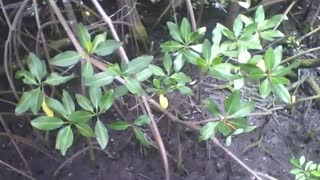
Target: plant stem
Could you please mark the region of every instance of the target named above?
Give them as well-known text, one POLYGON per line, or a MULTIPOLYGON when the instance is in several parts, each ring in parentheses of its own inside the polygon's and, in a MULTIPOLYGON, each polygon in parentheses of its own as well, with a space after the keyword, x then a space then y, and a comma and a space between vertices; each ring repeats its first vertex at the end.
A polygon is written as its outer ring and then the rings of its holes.
POLYGON ((196 31, 197 27, 194 13, 191 0, 186 0, 187 7, 191 21, 192 29, 194 31, 196 31))

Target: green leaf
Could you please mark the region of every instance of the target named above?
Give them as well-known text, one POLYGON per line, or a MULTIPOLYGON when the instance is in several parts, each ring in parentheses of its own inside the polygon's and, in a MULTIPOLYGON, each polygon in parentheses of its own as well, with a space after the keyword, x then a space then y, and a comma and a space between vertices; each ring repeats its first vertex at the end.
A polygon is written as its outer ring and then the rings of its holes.
POLYGON ((48 97, 46 98, 46 102, 49 108, 53 110, 55 112, 57 112, 65 117, 66 117, 67 113, 64 107, 58 100, 48 97))
POLYGON ((100 120, 97 120, 95 127, 95 130, 96 138, 99 144, 102 149, 105 149, 108 143, 109 139, 108 131, 106 127, 104 125, 100 120))
POLYGON ((24 113, 25 112, 32 106, 33 106, 32 102, 33 103, 32 99, 34 98, 34 94, 33 91, 35 90, 31 90, 29 91, 24 92, 17 105, 15 109, 15 113, 18 114, 24 113))
POLYGON ((136 79, 139 81, 144 81, 148 79, 152 76, 152 71, 149 69, 145 69, 140 72, 136 74, 136 79))
POLYGON ((215 116, 216 116, 220 115, 220 111, 217 105, 213 100, 208 98, 209 99, 206 99, 205 103, 205 107, 208 112, 215 116))
POLYGON ((184 47, 183 45, 175 41, 168 41, 166 42, 161 44, 161 52, 173 52, 178 50, 184 47))
POLYGON ((197 53, 189 49, 190 50, 181 50, 180 53, 185 57, 188 62, 195 65, 197 64, 197 60, 202 58, 200 57, 201 56, 197 53))
POLYGON ((142 145, 146 147, 149 147, 150 145, 151 144, 146 136, 143 131, 142 132, 139 128, 133 127, 134 134, 136 138, 140 143, 142 145))
POLYGON ((64 123, 62 120, 56 117, 41 116, 31 121, 31 125, 36 128, 42 130, 53 130, 61 127, 64 123))
POLYGON ((182 72, 178 72, 173 74, 170 76, 170 78, 175 80, 180 83, 184 84, 185 83, 191 82, 192 80, 191 78, 184 73, 182 72))
POLYGON ((107 126, 110 128, 110 129, 120 131, 125 130, 131 125, 124 121, 116 121, 111 123, 107 126))
POLYGON ((95 137, 95 133, 94 132, 88 124, 82 123, 78 123, 76 124, 75 124, 77 128, 81 135, 85 136, 86 137, 95 137))
POLYGON ((41 89, 40 88, 39 86, 38 88, 37 88, 33 90, 32 91, 31 107, 31 111, 32 111, 35 116, 39 111, 41 107, 43 101, 44 95, 41 89))
POLYGON ((79 62, 81 58, 81 56, 78 52, 74 51, 65 51, 53 57, 49 62, 50 64, 61 67, 68 67, 75 64, 79 62))
POLYGON ((260 85, 259 87, 259 91, 262 98, 266 98, 268 95, 269 97, 269 95, 271 91, 271 87, 269 79, 265 79, 260 85))
POLYGON ((282 84, 289 85, 290 84, 290 80, 284 77, 278 76, 271 76, 270 80, 271 80, 272 83, 277 84, 282 84))
POLYGON ((254 80, 258 80, 263 78, 267 76, 268 75, 259 68, 253 68, 255 69, 251 69, 250 68, 249 73, 248 75, 250 79, 254 80))
POLYGON ((134 125, 141 126, 148 124, 152 121, 151 120, 148 115, 145 114, 140 116, 134 121, 134 125))
POLYGON ((267 70, 271 71, 273 68, 275 64, 275 55, 272 48, 269 48, 266 52, 264 56, 264 60, 265 64, 267 70))
POLYGON ((241 16, 236 16, 238 17, 234 20, 233 29, 234 34, 237 38, 239 36, 241 32, 243 27, 243 23, 241 19, 241 16))
POLYGON ((299 159, 299 163, 301 167, 303 166, 306 161, 305 156, 301 156, 299 159))
POLYGON ((253 102, 241 102, 241 104, 238 104, 238 106, 235 112, 231 114, 229 114, 230 116, 230 118, 236 118, 245 117, 254 109, 255 105, 255 103, 253 102))
POLYGON ((172 61, 171 56, 167 53, 166 52, 163 58, 163 61, 164 67, 167 72, 168 75, 171 71, 173 62, 172 61))
POLYGON ((202 27, 198 29, 194 32, 192 32, 190 38, 189 43, 194 43, 196 42, 203 37, 206 31, 206 27, 202 27))
POLYGON ((242 39, 246 38, 244 39, 250 38, 253 34, 254 33, 257 31, 257 23, 252 23, 250 24, 244 28, 242 33, 241 35, 241 39, 242 39))
POLYGON ((106 32, 96 35, 93 41, 92 46, 93 46, 91 51, 92 51, 94 52, 100 44, 106 40, 106 37, 107 33, 106 32))
POLYGON ((235 90, 237 91, 231 92, 233 93, 229 95, 224 102, 224 107, 225 109, 227 114, 230 115, 234 114, 239 108, 242 108, 238 106, 240 106, 241 95, 239 90, 235 90))
POLYGON ((245 118, 240 118, 236 119, 232 121, 228 121, 228 122, 238 129, 247 129, 248 127, 248 120, 245 118))
POLYGON ((185 60, 182 56, 182 54, 178 54, 175 59, 173 63, 174 63, 174 70, 175 72, 179 72, 181 70, 185 63, 185 60))
POLYGON ((136 74, 149 66, 149 65, 153 59, 153 56, 141 56, 139 57, 134 59, 128 63, 128 66, 126 70, 123 70, 123 73, 126 74, 136 74))
POLYGON ((85 110, 92 112, 94 112, 93 106, 89 99, 86 97, 80 94, 76 94, 76 98, 79 105, 85 110))
POLYGON ((222 34, 227 37, 227 38, 231 40, 235 40, 236 38, 232 31, 228 29, 228 28, 222 25, 221 24, 222 28, 222 34))
POLYGON ((300 168, 300 165, 298 159, 294 158, 291 158, 290 161, 291 164, 298 168, 300 168))
POLYGON ((232 132, 230 128, 227 124, 226 121, 220 121, 217 126, 218 131, 224 135, 225 136, 227 136, 232 132))
POLYGON ((160 89, 161 83, 159 79, 153 79, 153 85, 158 89, 160 89))
POLYGON ((281 14, 277 15, 276 15, 272 17, 269 19, 265 20, 261 26, 261 28, 259 29, 263 30, 270 29, 275 27, 279 24, 280 24, 283 17, 283 15, 281 14))
POLYGON ((28 68, 30 72, 38 81, 39 82, 41 82, 41 79, 46 75, 47 71, 46 72, 46 67, 45 63, 38 58, 34 53, 29 53, 29 55, 27 59, 27 62, 28 68))
POLYGON ((276 95, 278 97, 283 101, 288 104, 291 102, 291 97, 289 92, 285 86, 281 84, 277 84, 271 83, 271 86, 272 90, 276 95))
POLYGON ((77 28, 77 36, 80 42, 81 46, 87 50, 87 52, 91 52, 92 49, 91 36, 88 31, 84 26, 82 23, 80 23, 77 28))
POLYGON ((121 97, 128 93, 128 88, 127 90, 126 86, 122 85, 121 86, 117 86, 114 90, 115 98, 121 97))
POLYGON ((222 64, 218 64, 211 67, 210 68, 208 73, 212 76, 219 79, 226 80, 233 80, 241 78, 241 75, 237 74, 232 74, 232 71, 235 67, 232 65, 228 63, 220 63, 222 64))
POLYGON ((272 41, 276 38, 284 37, 284 34, 278 30, 269 30, 261 32, 260 33, 260 37, 263 39, 267 40, 272 41))
POLYGON ((37 81, 36 81, 31 73, 25 70, 18 70, 15 75, 16 78, 21 78, 22 76, 22 79, 25 84, 34 85, 38 85, 37 81))
POLYGON ((86 111, 76 111, 72 112, 68 117, 68 120, 79 123, 86 123, 95 115, 91 113, 86 111))
POLYGON ((54 72, 50 74, 44 82, 46 84, 50 85, 55 86, 66 83, 67 82, 75 77, 75 75, 73 74, 66 76, 61 76, 55 72, 54 72))
POLYGON ((102 42, 101 42, 93 52, 94 53, 100 56, 105 56, 109 55, 113 53, 122 46, 122 42, 120 42, 113 40, 106 40, 102 42))
POLYGON ((179 29, 178 25, 171 22, 167 22, 167 27, 168 25, 169 32, 172 38, 177 41, 182 43, 183 42, 179 29))
POLYGON ((144 93, 144 92, 139 82, 140 81, 138 81, 135 79, 131 77, 124 77, 126 89, 127 88, 131 93, 140 95, 144 93))
POLYGON ((99 104, 102 96, 102 92, 100 87, 93 87, 95 86, 89 88, 89 96, 92 103, 96 110, 99 108, 99 104))
POLYGON ((188 20, 186 19, 188 18, 183 18, 180 28, 181 35, 184 40, 184 42, 189 42, 191 34, 191 26, 188 20))
POLYGON ((108 85, 108 84, 112 83, 115 77, 114 73, 112 72, 107 69, 108 70, 98 73, 97 73, 92 76, 85 78, 85 85, 88 86, 95 86, 99 87, 108 85))
POLYGON ((203 141, 211 138, 215 135, 217 125, 220 123, 217 122, 209 122, 207 123, 201 128, 200 132, 199 141, 203 141))
POLYGON ((161 68, 155 65, 150 64, 148 67, 151 72, 156 76, 165 76, 165 74, 161 68))
POLYGON ((62 102, 67 113, 67 114, 71 114, 71 112, 75 111, 75 105, 73 100, 70 95, 67 91, 63 90, 63 95, 62 102))
POLYGON ((181 86, 177 87, 177 88, 181 94, 186 95, 192 95, 193 94, 193 90, 192 89, 188 87, 183 85, 184 86, 181 86))
POLYGON ((207 65, 210 65, 212 60, 214 59, 211 59, 211 46, 210 42, 206 39, 203 43, 202 48, 202 54, 205 60, 207 65))
POLYGON ((314 176, 319 178, 320 176, 320 171, 314 170, 315 171, 311 171, 311 174, 314 176))
POLYGON ((84 77, 86 78, 94 75, 94 71, 92 66, 90 62, 91 61, 85 61, 82 66, 81 72, 83 77, 84 77))
POLYGON ((255 13, 255 22, 257 22, 259 28, 261 26, 265 19, 265 15, 264 10, 262 5, 260 5, 257 9, 255 13))
POLYGON ((67 150, 71 147, 74 138, 73 133, 71 126, 72 125, 69 125, 59 130, 56 141, 56 149, 60 149, 62 155, 65 155, 67 150))
POLYGON ((232 142, 232 135, 231 135, 227 137, 226 140, 226 146, 230 146, 232 142))
POLYGON ((104 112, 110 108, 112 106, 115 99, 114 92, 113 90, 108 90, 110 91, 105 92, 101 99, 99 104, 100 112, 104 112))
POLYGON ((237 46, 240 47, 248 49, 257 50, 262 50, 262 48, 259 35, 257 34, 259 33, 255 33, 254 35, 247 37, 246 38, 248 39, 241 39, 237 41, 237 46))

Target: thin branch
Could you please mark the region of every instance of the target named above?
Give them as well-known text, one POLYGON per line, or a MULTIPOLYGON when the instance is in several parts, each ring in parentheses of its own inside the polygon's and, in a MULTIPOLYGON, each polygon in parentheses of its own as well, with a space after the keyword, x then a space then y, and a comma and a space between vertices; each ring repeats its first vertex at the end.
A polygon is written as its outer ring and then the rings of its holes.
POLYGON ((19 174, 20 174, 32 180, 36 180, 35 179, 22 171, 16 168, 5 162, 1 160, 0 159, 0 164, 2 164, 7 167, 11 169, 19 174))
POLYGON ((187 7, 191 21, 192 29, 194 31, 196 31, 197 27, 194 13, 192 4, 191 0, 186 0, 187 7))
POLYGON ((28 163, 24 157, 20 149, 15 140, 12 136, 12 134, 10 130, 7 126, 6 123, 1 115, 0 116, 0 122, 2 125, 7 134, 9 135, 10 139, 18 153, 24 164, 27 170, 32 177, 32 172, 28 164, 28 163))
MULTIPOLYGON (((92 0, 92 2, 97 9, 100 14, 105 22, 108 24, 114 39, 117 41, 121 41, 120 40, 114 27, 111 19, 105 12, 97 0, 92 0)), ((119 53, 123 61, 124 60, 127 64, 129 61, 129 60, 125 52, 123 47, 121 46, 119 49, 119 53)))
POLYGON ((320 50, 320 46, 317 47, 308 49, 309 50, 304 51, 292 56, 285 59, 280 63, 283 64, 284 64, 299 57, 308 53, 314 52, 315 51, 320 50))

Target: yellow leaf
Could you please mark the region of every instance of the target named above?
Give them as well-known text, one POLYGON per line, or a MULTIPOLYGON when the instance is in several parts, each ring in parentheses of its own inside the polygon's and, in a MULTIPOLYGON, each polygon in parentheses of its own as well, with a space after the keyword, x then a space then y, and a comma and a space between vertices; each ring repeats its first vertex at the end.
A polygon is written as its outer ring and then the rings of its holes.
POLYGON ((48 117, 54 117, 54 113, 47 105, 45 101, 46 100, 43 100, 42 105, 42 109, 48 117))
POLYGON ((168 102, 167 96, 166 98, 163 94, 160 94, 159 97, 159 101, 162 108, 166 109, 167 108, 169 103, 168 102))

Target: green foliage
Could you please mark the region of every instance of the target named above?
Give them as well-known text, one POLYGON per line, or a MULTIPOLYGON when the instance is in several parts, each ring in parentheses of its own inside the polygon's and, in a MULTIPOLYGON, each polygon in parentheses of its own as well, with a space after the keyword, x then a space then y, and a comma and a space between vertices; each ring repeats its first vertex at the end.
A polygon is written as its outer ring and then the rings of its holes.
POLYGON ((303 156, 302 156, 298 159, 296 158, 292 158, 291 157, 290 162, 294 167, 290 172, 290 174, 292 174, 295 176, 295 180, 316 180, 320 179, 320 164, 315 163, 312 161, 306 161, 305 157, 303 156))
POLYGON ((222 134, 227 137, 227 145, 231 144, 231 136, 246 132, 250 132, 256 127, 248 125, 248 121, 245 117, 254 109, 254 103, 250 101, 246 102, 241 101, 241 96, 239 91, 235 91, 229 96, 228 96, 224 102, 224 113, 220 110, 218 106, 213 100, 209 99, 206 100, 205 105, 206 110, 215 117, 219 117, 220 120, 213 122, 208 122, 201 128, 199 140, 201 141, 209 139, 213 137, 218 132, 222 134))
MULTIPOLYGON (((161 44, 161 50, 164 54, 161 66, 156 65, 153 56, 144 55, 133 59, 127 64, 123 62, 113 64, 109 63, 105 70, 101 72, 95 72, 89 60, 82 63, 81 73, 88 95, 80 94, 73 95, 63 89, 61 102, 53 97, 47 97, 44 90, 45 86, 58 86, 76 78, 74 74, 63 75, 56 72, 47 73, 45 63, 32 53, 28 57, 27 62, 28 70, 18 70, 15 77, 21 79, 25 84, 32 85, 32 89, 24 92, 15 109, 16 113, 20 114, 29 110, 37 115, 41 107, 47 116, 38 116, 30 122, 33 127, 44 131, 57 130, 56 147, 64 156, 73 143, 75 133, 90 138, 95 138, 102 149, 107 147, 109 139, 109 129, 119 131, 130 130, 142 146, 151 147, 151 141, 143 127, 151 122, 148 115, 139 116, 132 122, 118 120, 112 121, 106 125, 100 117, 109 110, 116 99, 130 93, 136 96, 145 95, 150 92, 160 95, 168 106, 168 100, 165 95, 174 91, 178 91, 184 95, 191 95, 194 91, 188 86, 193 81, 183 70, 187 63, 197 66, 203 72, 215 78, 233 83, 234 90, 224 102, 224 108, 220 108, 213 100, 208 99, 205 103, 205 107, 209 113, 218 118, 218 121, 208 122, 201 128, 199 141, 207 140, 219 133, 226 137, 226 144, 230 146, 233 136, 252 131, 256 127, 248 125, 247 117, 256 105, 251 101, 242 101, 240 90, 247 80, 257 82, 261 97, 265 98, 273 93, 283 101, 291 104, 291 96, 285 86, 291 83, 285 76, 291 73, 296 64, 286 65, 281 65, 282 53, 282 47, 270 48, 263 54, 259 54, 255 50, 261 50, 265 42, 283 37, 282 33, 276 29, 283 18, 279 15, 266 19, 262 6, 257 9, 253 19, 240 14, 235 20, 232 28, 230 29, 218 23, 212 33, 212 39, 203 39, 206 30, 205 26, 193 32, 189 22, 185 17, 180 25, 170 22, 166 23, 172 39, 161 44), (118 80, 124 84, 118 85, 114 80, 118 80), (109 90, 101 90, 107 86, 109 90)), ((91 55, 106 56, 111 54, 121 47, 122 43, 107 38, 106 32, 97 35, 93 38, 83 24, 79 24, 76 35, 86 54, 80 54, 75 51, 70 50, 57 54, 48 62, 52 65, 70 69, 82 59, 89 59, 91 55)))
POLYGON ((136 138, 140 143, 142 145, 146 147, 149 147, 151 144, 147 135, 143 131, 140 127, 148 124, 152 121, 151 120, 148 115, 142 115, 135 119, 133 124, 123 121, 115 121, 108 125, 109 128, 118 131, 120 131, 127 130, 130 126, 136 138))

